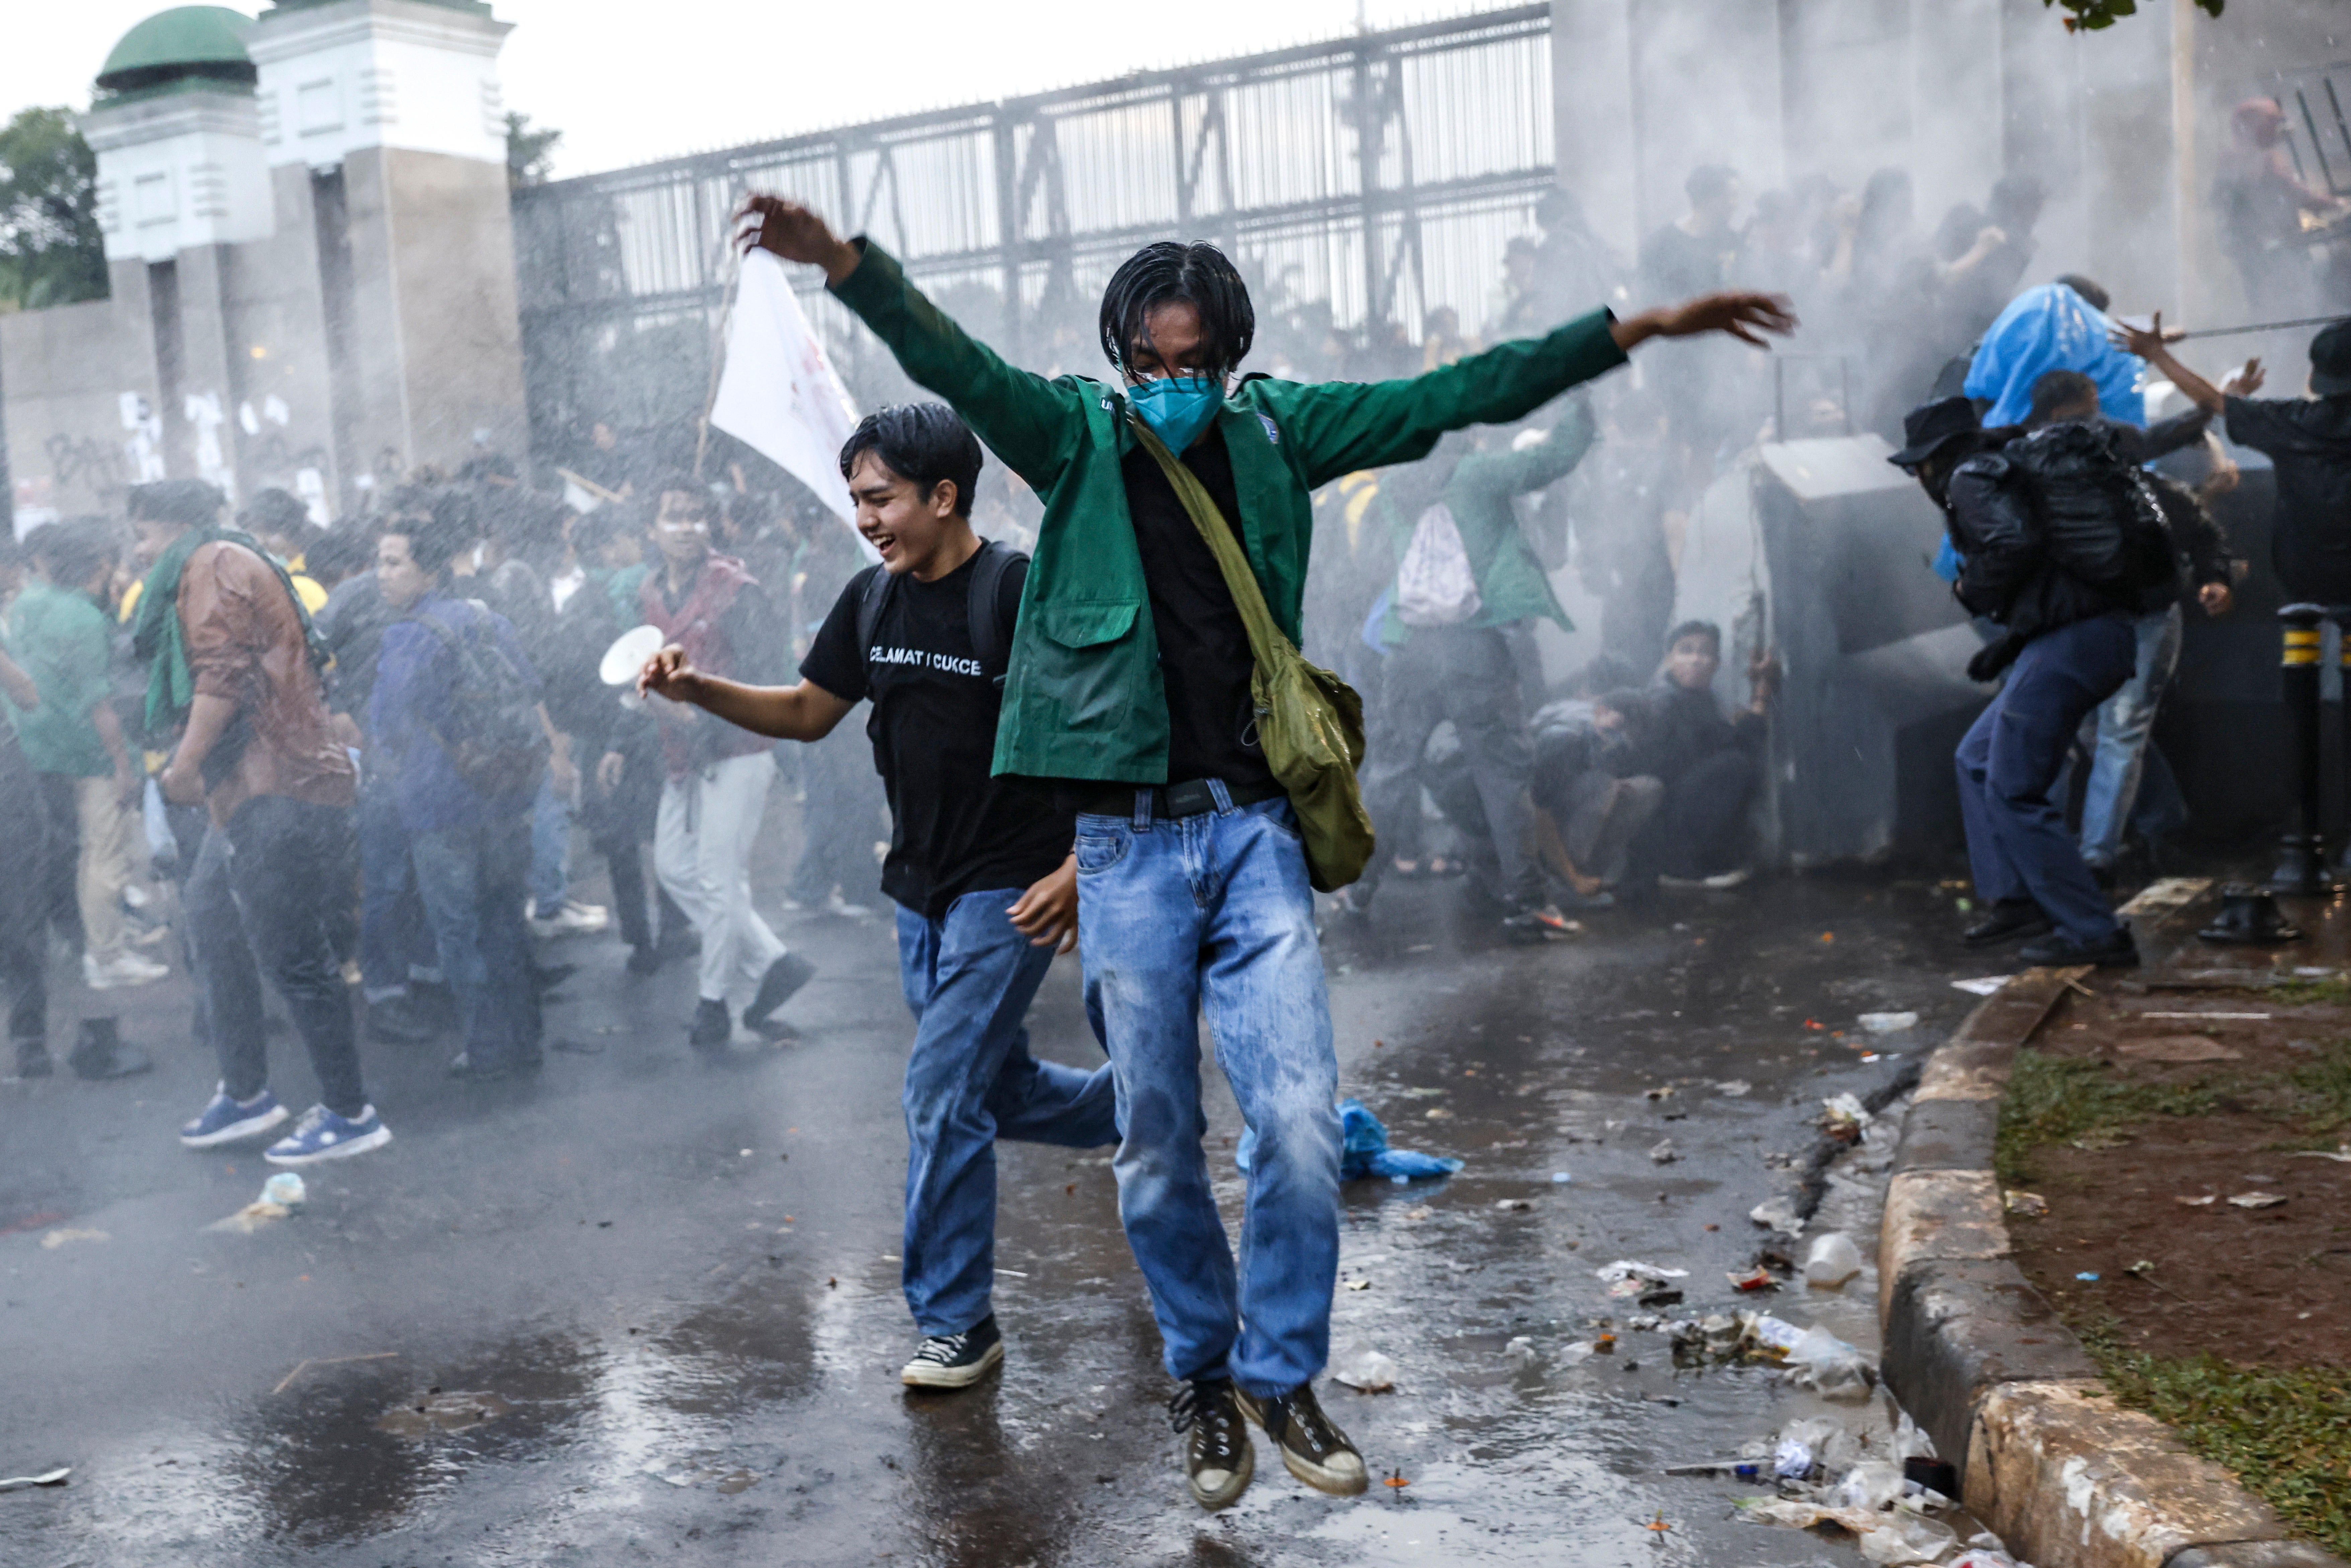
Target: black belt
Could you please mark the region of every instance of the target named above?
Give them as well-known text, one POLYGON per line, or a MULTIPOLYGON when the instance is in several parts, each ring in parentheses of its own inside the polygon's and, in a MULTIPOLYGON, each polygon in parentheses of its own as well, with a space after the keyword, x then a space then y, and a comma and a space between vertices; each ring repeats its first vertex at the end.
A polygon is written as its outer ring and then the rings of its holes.
MULTIPOLYGON (((1154 820, 1185 818, 1217 810, 1211 780, 1197 779, 1155 787, 1107 785, 1071 793, 1071 805, 1078 813, 1133 818, 1137 812, 1137 795, 1148 793, 1150 815, 1154 820)), ((1279 782, 1268 780, 1259 783, 1226 785, 1228 798, 1236 808, 1282 797, 1286 791, 1279 782)))

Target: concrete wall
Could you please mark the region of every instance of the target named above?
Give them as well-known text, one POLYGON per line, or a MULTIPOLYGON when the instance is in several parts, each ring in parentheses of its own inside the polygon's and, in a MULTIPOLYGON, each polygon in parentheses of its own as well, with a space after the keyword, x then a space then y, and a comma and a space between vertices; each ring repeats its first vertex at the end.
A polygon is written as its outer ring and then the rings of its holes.
POLYGON ((127 486, 153 474, 159 427, 153 421, 160 397, 142 267, 133 266, 109 299, 0 317, 0 361, 5 361, 5 429, 20 526, 91 511, 119 514, 127 486))

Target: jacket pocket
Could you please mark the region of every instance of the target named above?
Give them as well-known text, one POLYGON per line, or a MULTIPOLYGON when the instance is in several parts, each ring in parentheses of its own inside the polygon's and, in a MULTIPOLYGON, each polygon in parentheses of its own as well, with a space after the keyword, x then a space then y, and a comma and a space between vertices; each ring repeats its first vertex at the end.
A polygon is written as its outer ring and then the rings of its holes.
POLYGON ((1040 634, 1033 647, 1034 666, 1024 685, 1060 710, 1060 727, 1070 731, 1097 734, 1114 732, 1124 721, 1134 698, 1134 687, 1142 675, 1130 651, 1117 646, 1134 636, 1141 605, 1134 601, 1081 601, 1033 605, 1030 610, 1040 634))

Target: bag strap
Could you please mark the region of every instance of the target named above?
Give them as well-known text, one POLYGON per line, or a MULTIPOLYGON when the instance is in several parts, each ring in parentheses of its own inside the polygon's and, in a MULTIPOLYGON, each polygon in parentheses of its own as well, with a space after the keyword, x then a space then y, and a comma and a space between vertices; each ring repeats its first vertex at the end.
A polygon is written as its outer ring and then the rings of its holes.
POLYGON ((1002 584, 1012 565, 1027 559, 1021 552, 997 540, 982 541, 967 592, 968 630, 976 659, 999 690, 1006 681, 1008 638, 1001 601, 1002 584))
POLYGON ((1296 650, 1274 620, 1241 544, 1196 476, 1175 457, 1153 431, 1130 411, 1129 421, 1140 443, 1150 452, 1168 479, 1178 498, 1215 557, 1248 632, 1256 664, 1262 670, 1274 667, 1276 649, 1296 650))
POLYGON ((861 593, 857 612, 858 657, 862 663, 869 660, 872 639, 882 613, 895 586, 895 576, 884 566, 876 565, 861 593))

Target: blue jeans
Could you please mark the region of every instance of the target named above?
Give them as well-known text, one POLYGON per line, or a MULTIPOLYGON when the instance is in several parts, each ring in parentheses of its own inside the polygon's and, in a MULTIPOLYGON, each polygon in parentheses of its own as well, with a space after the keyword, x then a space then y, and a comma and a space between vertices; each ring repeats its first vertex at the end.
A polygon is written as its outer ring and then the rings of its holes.
POLYGON ((413 965, 434 963, 429 930, 423 928, 420 907, 414 898, 408 831, 401 821, 389 779, 363 779, 354 816, 361 881, 360 957, 367 996, 373 1002, 406 993, 413 965))
POLYGON ((529 894, 540 919, 551 918, 559 914, 568 890, 567 858, 569 842, 570 809, 569 800, 554 787, 551 772, 543 774, 532 810, 529 894))
POLYGON ((1077 819, 1081 940, 1087 1002, 1113 1060, 1123 1141, 1114 1161, 1123 1223, 1153 1301, 1168 1374, 1177 1378, 1228 1376, 1260 1396, 1290 1392, 1323 1368, 1337 1265, 1342 1139, 1331 1021, 1303 849, 1290 806, 1282 799, 1183 818, 1153 820, 1145 794, 1132 817, 1083 814, 1077 819), (1198 1023, 1205 1012, 1223 1071, 1255 1140, 1238 1268, 1216 1205, 1203 1139, 1198 1023))
POLYGON ((2011 668, 2000 694, 1969 730, 1955 756, 1973 882, 1979 896, 1996 901, 2032 899, 2068 940, 2087 945, 2111 939, 2117 924, 2049 794, 2082 721, 2132 675, 2137 643, 2133 619, 2108 614, 2073 623, 2032 640, 2011 668))
POLYGON ((418 832, 411 840, 414 870, 444 975, 457 1003, 469 1063, 478 1071, 534 1063, 540 1056, 541 1022, 523 904, 531 853, 525 822, 518 819, 418 832))
POLYGON ((929 919, 901 905, 897 924, 903 989, 918 1025, 907 1068, 903 1100, 909 1142, 903 1256, 903 1290, 918 1327, 925 1335, 965 1333, 990 1314, 997 1190, 994 1143, 1000 1138, 1083 1149, 1116 1143, 1115 1094, 1108 1066, 1089 1072, 1030 1057, 1024 1016, 1051 962, 1052 948, 1034 946, 1006 917, 1023 889, 973 892, 955 901, 942 919, 929 919))
POLYGON ((2126 824, 2133 820, 2158 708, 2179 655, 2183 623, 2182 610, 2176 603, 2164 612, 2137 618, 2135 622, 2136 672, 2098 710, 2094 759, 2086 786, 2080 832, 2082 856, 2092 867, 2110 867, 2119 853, 2126 824))

